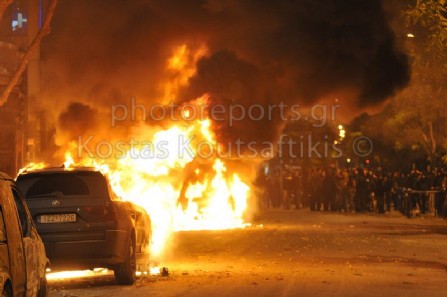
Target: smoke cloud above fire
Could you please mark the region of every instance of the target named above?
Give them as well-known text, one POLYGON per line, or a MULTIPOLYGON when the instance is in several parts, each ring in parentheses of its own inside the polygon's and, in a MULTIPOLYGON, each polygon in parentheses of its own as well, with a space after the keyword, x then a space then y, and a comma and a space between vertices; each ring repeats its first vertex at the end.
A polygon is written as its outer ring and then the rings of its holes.
MULTIPOLYGON (((348 102, 362 108, 379 104, 407 85, 410 75, 407 57, 398 47, 379 0, 310 0, 288 1, 225 0, 153 1, 86 0, 82 1, 61 1, 54 19, 53 31, 45 41, 42 50, 44 72, 43 83, 45 91, 43 105, 55 102, 56 109, 65 114, 55 116, 61 129, 89 127, 99 125, 96 119, 87 124, 75 123, 97 112, 108 112, 113 104, 127 104, 133 95, 147 107, 164 99, 163 83, 173 79, 173 74, 166 71, 166 63, 175 48, 184 43, 193 50, 205 45, 208 51, 196 61, 195 72, 176 90, 177 96, 169 99, 178 103, 187 102, 208 93, 211 104, 251 106, 255 104, 266 106, 280 104, 309 106, 325 98, 346 96, 348 102), (74 116, 81 110, 84 116, 74 116)), ((261 121, 242 121, 230 126, 226 122, 215 123, 218 138, 233 140, 237 137, 243 140, 273 140, 277 134, 282 119, 277 115, 261 121)))

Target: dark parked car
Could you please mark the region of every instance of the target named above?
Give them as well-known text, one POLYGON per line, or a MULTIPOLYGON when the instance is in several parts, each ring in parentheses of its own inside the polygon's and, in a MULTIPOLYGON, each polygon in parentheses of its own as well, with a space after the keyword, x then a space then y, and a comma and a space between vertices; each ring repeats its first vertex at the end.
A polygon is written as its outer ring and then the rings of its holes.
POLYGON ((143 271, 148 271, 151 235, 151 224, 149 216, 144 209, 130 202, 123 201, 116 196, 112 190, 106 176, 94 168, 50 168, 20 173, 16 181, 18 186, 24 195, 39 233, 45 245, 46 251, 51 263, 51 268, 62 269, 92 269, 96 267, 104 267, 114 270, 116 280, 120 284, 127 285, 135 282, 137 268, 143 271))
POLYGON ((44 246, 33 223, 28 209, 20 193, 16 187, 13 180, 3 173, 0 173, 0 296, 5 297, 15 297, 32 296, 43 297, 47 296, 47 286, 45 272, 48 264, 48 260, 45 254, 44 246))

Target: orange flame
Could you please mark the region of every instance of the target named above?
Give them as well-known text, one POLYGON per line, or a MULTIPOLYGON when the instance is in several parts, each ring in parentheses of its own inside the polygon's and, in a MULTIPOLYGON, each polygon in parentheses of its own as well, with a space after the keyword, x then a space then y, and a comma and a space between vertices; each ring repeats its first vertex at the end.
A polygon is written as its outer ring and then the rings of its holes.
POLYGON ((173 54, 168 60, 167 65, 167 69, 171 76, 170 81, 164 83, 162 87, 164 95, 163 94, 164 103, 168 103, 171 101, 175 101, 179 88, 188 84, 188 80, 196 73, 196 68, 195 66, 198 60, 208 54, 208 49, 206 45, 202 44, 197 47, 195 51, 192 51, 186 44, 182 44, 173 50, 173 54))
MULTIPOLYGON (((217 150, 216 138, 210 118, 192 119, 176 122, 166 129, 154 127, 142 127, 140 133, 143 139, 151 138, 151 142, 128 149, 123 157, 102 159, 80 156, 77 146, 70 143, 65 155, 64 167, 69 169, 79 166, 94 166, 107 176, 115 193, 124 200, 133 202, 145 208, 151 217, 153 234, 151 247, 152 255, 160 258, 167 247, 170 236, 176 231, 242 228, 247 225, 244 220, 250 194, 250 188, 240 175, 232 171, 223 159, 218 158, 213 150, 217 150), (210 153, 204 158, 200 153, 199 146, 204 142, 210 153)), ((198 59, 206 54, 206 46, 201 46, 194 54, 184 44, 175 50, 173 56, 168 62, 168 70, 178 75, 164 87, 165 100, 177 92, 178 87, 184 85, 195 72, 195 64, 198 59)), ((208 99, 206 95, 192 101, 192 105, 204 105, 208 99)), ((27 165, 26 170, 37 169, 45 167, 43 163, 27 165)))
POLYGON ((214 141, 215 137, 208 120, 202 121, 198 120, 187 127, 173 126, 166 130, 162 130, 154 134, 152 143, 155 150, 154 155, 158 153, 157 149, 163 143, 168 153, 159 158, 143 158, 134 156, 142 156, 142 151, 146 147, 134 148, 128 152, 124 158, 107 160, 109 164, 97 162, 91 159, 83 159, 75 163, 70 152, 66 152, 65 168, 80 166, 94 166, 108 176, 112 186, 117 195, 127 201, 131 201, 145 208, 151 216, 153 229, 152 252, 155 256, 161 255, 172 232, 183 230, 204 230, 238 228, 244 227, 244 213, 247 207, 247 201, 250 189, 237 173, 229 174, 223 160, 214 157, 209 160, 201 159, 192 142, 189 148, 193 155, 181 152, 179 146, 179 139, 190 139, 194 136, 198 139, 208 141, 214 141), (185 199, 181 204, 182 190, 185 199), (177 182, 182 180, 180 176, 184 176, 182 184, 177 182))

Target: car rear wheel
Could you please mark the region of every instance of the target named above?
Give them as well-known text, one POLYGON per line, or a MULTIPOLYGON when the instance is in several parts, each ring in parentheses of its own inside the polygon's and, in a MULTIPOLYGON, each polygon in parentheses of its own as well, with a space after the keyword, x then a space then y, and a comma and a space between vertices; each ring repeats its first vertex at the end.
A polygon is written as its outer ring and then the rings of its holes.
POLYGON ((131 285, 135 283, 136 277, 136 260, 135 245, 135 241, 130 237, 126 256, 125 261, 117 266, 114 271, 115 278, 118 284, 123 285, 131 285))

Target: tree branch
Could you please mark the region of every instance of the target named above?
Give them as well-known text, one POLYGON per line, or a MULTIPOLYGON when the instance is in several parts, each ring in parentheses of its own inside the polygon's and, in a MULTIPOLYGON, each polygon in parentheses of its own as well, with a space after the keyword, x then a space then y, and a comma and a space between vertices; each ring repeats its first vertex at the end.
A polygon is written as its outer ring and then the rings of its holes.
POLYGON ((421 129, 422 143, 422 145, 429 156, 431 155, 431 151, 429 141, 426 133, 421 129))
POLYGON ((51 21, 53 17, 57 4, 58 0, 51 0, 44 23, 41 29, 37 34, 28 48, 26 52, 22 58, 14 74, 10 80, 8 84, 4 90, 2 95, 0 98, 0 106, 6 103, 10 94, 15 86, 18 82, 21 76, 25 70, 29 61, 31 55, 36 48, 40 45, 41 41, 44 37, 50 33, 51 29, 51 21))
POLYGON ((433 123, 431 121, 428 123, 429 127, 429 132, 431 144, 431 153, 434 154, 436 153, 437 146, 435 137, 433 129, 433 123))

